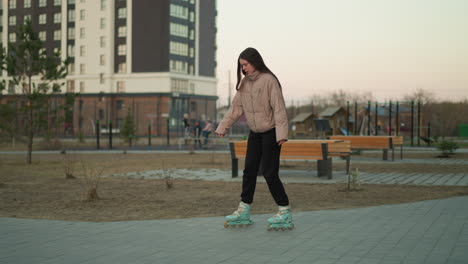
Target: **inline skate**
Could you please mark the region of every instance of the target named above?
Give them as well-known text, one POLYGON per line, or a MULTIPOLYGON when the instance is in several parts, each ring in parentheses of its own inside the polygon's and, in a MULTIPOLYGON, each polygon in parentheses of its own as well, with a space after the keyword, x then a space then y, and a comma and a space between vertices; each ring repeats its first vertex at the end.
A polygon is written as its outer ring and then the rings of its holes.
POLYGON ((248 204, 241 202, 240 203, 238 209, 232 214, 225 217, 224 228, 231 227, 246 227, 251 225, 254 223, 250 218, 250 210, 251 206, 248 204))
POLYGON ((292 218, 291 211, 289 206, 279 206, 279 210, 277 214, 269 218, 268 221, 267 231, 271 231, 272 230, 276 231, 281 230, 290 230, 294 229, 294 225, 292 222, 292 218))

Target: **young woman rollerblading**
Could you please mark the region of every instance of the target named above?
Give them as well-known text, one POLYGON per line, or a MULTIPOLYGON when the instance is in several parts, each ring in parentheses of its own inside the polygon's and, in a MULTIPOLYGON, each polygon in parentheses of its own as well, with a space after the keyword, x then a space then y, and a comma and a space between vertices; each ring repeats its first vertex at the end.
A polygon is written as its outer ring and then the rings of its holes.
POLYGON ((257 174, 262 160, 262 171, 270 191, 279 209, 278 219, 268 225, 268 228, 284 222, 285 228, 293 229, 291 213, 289 207, 289 200, 278 174, 279 169, 281 145, 288 140, 288 122, 281 84, 278 79, 265 64, 259 52, 253 48, 246 48, 239 56, 237 63, 237 75, 236 94, 228 111, 214 133, 223 138, 228 129, 243 115, 245 115, 250 131, 248 139, 245 166, 243 174, 240 213, 227 216, 225 225, 233 221, 228 219, 237 219, 237 214, 242 215, 242 212, 248 212, 250 222, 250 205, 252 204, 257 180, 257 174), (281 209, 287 208, 287 211, 281 209))

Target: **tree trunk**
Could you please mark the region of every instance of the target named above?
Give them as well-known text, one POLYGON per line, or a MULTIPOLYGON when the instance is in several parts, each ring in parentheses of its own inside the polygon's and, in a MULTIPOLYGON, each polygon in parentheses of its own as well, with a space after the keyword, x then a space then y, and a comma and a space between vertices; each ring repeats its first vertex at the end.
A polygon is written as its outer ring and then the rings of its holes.
POLYGON ((32 149, 34 133, 34 127, 33 112, 32 108, 31 103, 32 102, 28 101, 30 105, 29 116, 29 122, 28 141, 28 147, 27 162, 28 164, 32 164, 32 149))
POLYGON ((32 151, 33 139, 33 135, 32 128, 29 132, 28 139, 28 150, 27 159, 27 163, 30 164, 32 163, 32 151))

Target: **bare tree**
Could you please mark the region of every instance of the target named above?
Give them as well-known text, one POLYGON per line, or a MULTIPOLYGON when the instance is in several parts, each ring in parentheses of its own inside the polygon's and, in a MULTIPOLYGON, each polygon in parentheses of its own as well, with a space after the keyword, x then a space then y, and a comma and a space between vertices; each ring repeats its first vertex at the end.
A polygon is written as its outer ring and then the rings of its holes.
POLYGON ((58 80, 64 80, 67 74, 67 70, 68 60, 62 61, 59 53, 48 54, 43 47, 43 43, 39 38, 38 34, 33 28, 30 20, 26 20, 24 25, 20 25, 17 34, 17 42, 9 44, 8 51, 5 59, 7 72, 15 85, 20 87, 22 91, 20 98, 21 102, 20 112, 24 113, 26 132, 27 130, 28 148, 27 163, 31 165, 32 159, 32 148, 34 135, 44 126, 47 115, 50 97, 54 93, 59 92, 64 83, 58 80))

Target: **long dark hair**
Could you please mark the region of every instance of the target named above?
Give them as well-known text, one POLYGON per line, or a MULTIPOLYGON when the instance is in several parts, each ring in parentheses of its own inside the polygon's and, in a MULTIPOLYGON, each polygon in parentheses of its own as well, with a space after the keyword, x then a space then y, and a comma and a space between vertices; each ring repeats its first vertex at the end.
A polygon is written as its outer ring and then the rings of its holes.
POLYGON ((281 89, 281 85, 278 79, 274 73, 266 66, 262 57, 258 51, 254 48, 249 47, 245 49, 245 50, 241 52, 237 61, 237 79, 236 90, 239 90, 239 85, 241 81, 242 78, 241 73, 245 75, 246 73, 243 71, 242 66, 239 61, 241 59, 248 61, 256 70, 262 73, 269 73, 273 75, 278 82, 279 83, 281 89))

